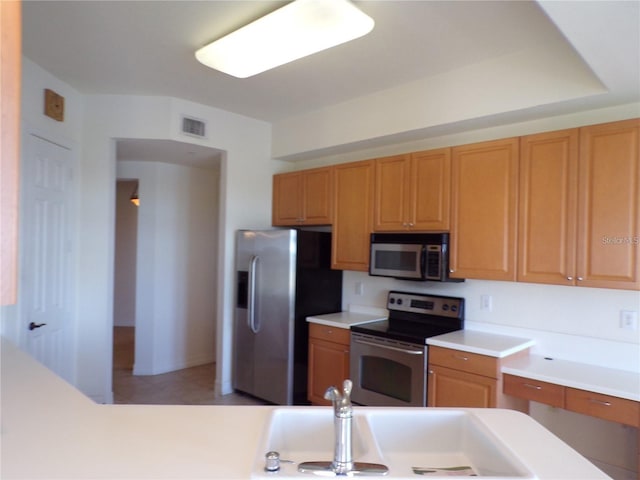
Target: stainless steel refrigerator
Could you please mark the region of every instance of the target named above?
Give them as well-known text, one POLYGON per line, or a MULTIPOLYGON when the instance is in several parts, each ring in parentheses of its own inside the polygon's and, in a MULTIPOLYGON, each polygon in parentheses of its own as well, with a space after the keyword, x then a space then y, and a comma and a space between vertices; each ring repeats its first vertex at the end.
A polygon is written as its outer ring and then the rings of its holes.
POLYGON ((234 320, 233 365, 233 388, 275 404, 288 405, 306 403, 308 356, 308 316, 341 311, 342 271, 331 270, 331 234, 327 232, 287 229, 281 230, 238 230, 236 242, 236 304, 234 320))

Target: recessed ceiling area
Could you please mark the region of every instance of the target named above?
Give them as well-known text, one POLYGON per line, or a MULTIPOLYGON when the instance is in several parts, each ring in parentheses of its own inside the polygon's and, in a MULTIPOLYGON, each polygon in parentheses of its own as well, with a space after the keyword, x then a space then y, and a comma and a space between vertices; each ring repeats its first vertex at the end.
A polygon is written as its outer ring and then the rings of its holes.
MULTIPOLYGON (((564 25, 561 32, 535 1, 441 1, 367 0, 353 2, 376 21, 374 31, 361 38, 247 79, 238 79, 205 67, 195 59, 194 53, 198 48, 287 3, 280 1, 83 1, 31 0, 23 3, 23 48, 25 56, 84 94, 121 94, 173 96, 272 122, 421 79, 434 76, 498 57, 535 48, 578 56, 567 41, 567 31, 574 37, 592 36, 591 49, 615 47, 616 55, 622 56, 629 71, 618 73, 632 79, 637 70, 638 41, 627 34, 628 27, 618 24, 615 35, 604 35, 605 30, 590 31, 603 20, 597 11, 591 19, 577 5, 593 2, 550 2, 552 8, 560 9, 559 18, 571 7, 578 25, 564 25)), ((637 2, 594 2, 611 4, 630 4, 624 12, 607 21, 618 21, 620 16, 637 20, 637 2)), ((607 55, 612 63, 605 68, 615 69, 619 62, 607 55)))
POLYGON ((210 1, 173 0, 123 1, 99 0, 30 0, 23 3, 23 53, 29 59, 82 94, 106 94, 174 97, 272 123, 272 157, 292 161, 387 143, 394 143, 482 128, 640 102, 640 2, 620 0, 599 1, 513 0, 495 1, 473 0, 353 0, 354 4, 375 20, 374 30, 361 38, 242 80, 201 65, 195 58, 195 50, 288 3, 274 0, 210 1), (319 143, 307 138, 320 128, 324 138, 319 143), (352 131, 361 125, 368 125, 362 133, 352 131), (394 131, 387 127, 389 117, 394 123, 394 131))
POLYGON ((143 161, 168 163, 200 168, 219 168, 223 152, 216 149, 172 140, 154 139, 119 139, 116 143, 116 161, 143 161))

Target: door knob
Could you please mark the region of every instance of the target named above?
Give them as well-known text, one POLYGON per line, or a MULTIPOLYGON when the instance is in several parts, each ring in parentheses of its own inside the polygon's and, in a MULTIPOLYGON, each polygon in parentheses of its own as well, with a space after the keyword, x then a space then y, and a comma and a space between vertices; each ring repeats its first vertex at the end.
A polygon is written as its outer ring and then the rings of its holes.
POLYGON ((35 329, 40 328, 46 325, 46 323, 37 324, 34 322, 30 322, 29 327, 28 327, 30 331, 31 331, 35 329))

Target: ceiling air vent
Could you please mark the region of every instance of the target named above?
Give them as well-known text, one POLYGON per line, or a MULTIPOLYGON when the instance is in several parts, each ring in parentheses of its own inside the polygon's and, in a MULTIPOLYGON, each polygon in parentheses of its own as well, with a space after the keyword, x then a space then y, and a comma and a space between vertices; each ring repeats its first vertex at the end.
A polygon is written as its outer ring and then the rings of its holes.
POLYGON ((206 123, 200 120, 184 116, 182 119, 182 132, 186 134, 203 138, 205 137, 205 129, 206 123))

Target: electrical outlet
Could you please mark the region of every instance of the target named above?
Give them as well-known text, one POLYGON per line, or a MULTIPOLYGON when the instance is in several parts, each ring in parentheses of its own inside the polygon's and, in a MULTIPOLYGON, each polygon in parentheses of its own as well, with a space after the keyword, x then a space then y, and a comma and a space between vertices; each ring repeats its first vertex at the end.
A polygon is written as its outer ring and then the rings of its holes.
POLYGON ((355 287, 355 294, 358 295, 363 295, 364 291, 364 287, 362 282, 356 282, 355 287))
POLYGON ((488 310, 490 313, 492 310, 492 296, 487 294, 483 294, 482 296, 481 294, 481 310, 488 310))
POLYGON ((638 330, 638 311, 622 310, 620 312, 620 328, 630 330, 638 330))

